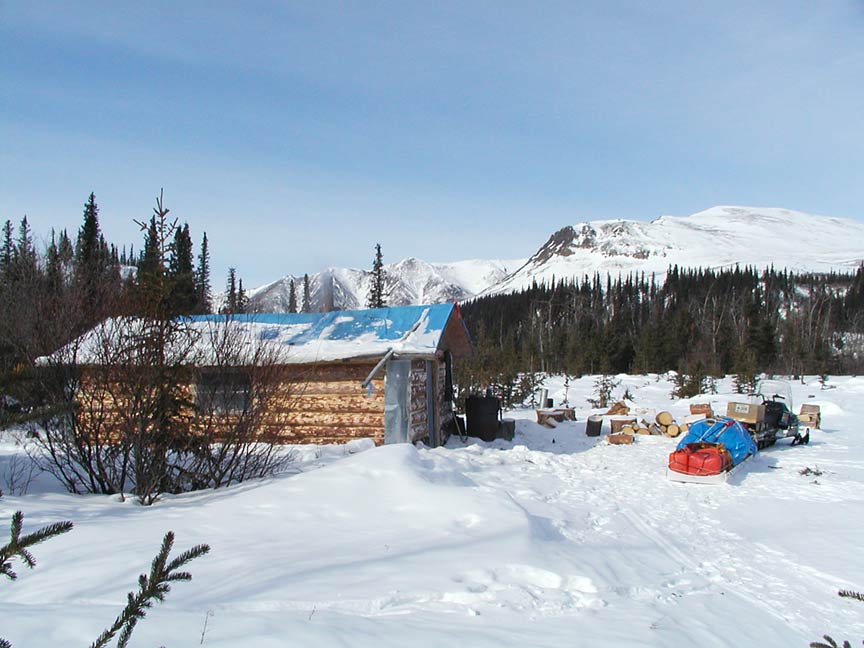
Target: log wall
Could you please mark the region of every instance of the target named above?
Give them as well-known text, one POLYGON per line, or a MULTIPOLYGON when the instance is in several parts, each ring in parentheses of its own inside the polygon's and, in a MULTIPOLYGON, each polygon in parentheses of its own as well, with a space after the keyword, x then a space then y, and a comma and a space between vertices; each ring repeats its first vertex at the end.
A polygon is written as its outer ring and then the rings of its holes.
MULTIPOLYGON (((377 445, 384 443, 385 371, 381 370, 372 383, 373 391, 370 397, 360 384, 375 366, 375 361, 353 363, 338 363, 308 366, 285 366, 274 368, 268 379, 274 381, 269 406, 259 424, 261 436, 292 444, 313 443, 320 444, 345 442, 358 438, 372 438, 377 445)), ((409 441, 428 440, 429 428, 427 401, 427 373, 425 360, 416 359, 411 362, 410 385, 409 441)), ((98 390, 99 379, 81 380, 86 392, 82 397, 90 416, 119 420, 118 410, 128 405, 120 395, 129 390, 98 390)), ((440 431, 453 416, 451 402, 445 400, 446 366, 442 359, 432 363, 433 427, 440 431)), ((191 402, 195 400, 195 385, 191 384, 184 388, 191 402)), ((439 432, 439 442, 445 440, 439 432)))
POLYGON ((384 371, 373 380, 373 392, 370 397, 361 384, 374 367, 376 362, 294 367, 288 366, 281 369, 280 381, 284 387, 281 400, 271 410, 265 426, 286 443, 315 443, 320 444, 346 442, 356 438, 372 438, 377 445, 384 444, 384 371))
MULTIPOLYGON (((264 416, 257 424, 262 437, 292 444, 314 443, 319 444, 346 442, 358 438, 372 438, 378 446, 384 442, 384 371, 372 381, 373 391, 370 396, 360 384, 374 367, 376 362, 308 366, 288 366, 273 368, 273 374, 268 377, 270 394, 264 416)), ((129 407, 128 397, 130 384, 118 388, 116 384, 106 389, 99 387, 105 384, 104 373, 84 370, 78 397, 80 415, 90 420, 89 430, 98 422, 98 427, 107 438, 120 437, 119 430, 124 411, 129 407)), ((191 403, 195 401, 196 388, 193 383, 181 388, 191 403)))

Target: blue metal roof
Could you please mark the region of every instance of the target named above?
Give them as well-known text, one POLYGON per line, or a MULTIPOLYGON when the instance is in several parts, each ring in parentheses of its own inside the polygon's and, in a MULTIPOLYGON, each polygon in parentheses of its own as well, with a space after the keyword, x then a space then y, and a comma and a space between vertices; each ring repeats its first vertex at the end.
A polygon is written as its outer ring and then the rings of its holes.
MULTIPOLYGON (((265 339, 271 335, 279 338, 281 343, 299 346, 315 342, 332 341, 350 341, 373 334, 374 338, 381 341, 399 341, 423 325, 425 334, 437 332, 439 340, 455 304, 438 304, 389 307, 374 309, 317 313, 277 313, 235 314, 230 316, 233 322, 247 322, 264 326, 260 337, 265 339), (273 329, 268 335, 267 325, 272 325, 273 329)), ((194 322, 224 322, 226 315, 195 315, 188 318, 194 322)))

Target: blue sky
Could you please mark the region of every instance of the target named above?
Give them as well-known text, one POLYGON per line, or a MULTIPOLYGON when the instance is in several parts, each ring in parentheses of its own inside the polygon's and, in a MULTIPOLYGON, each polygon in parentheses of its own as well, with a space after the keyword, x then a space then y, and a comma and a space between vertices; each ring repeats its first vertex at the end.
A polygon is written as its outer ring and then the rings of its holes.
POLYGON ((0 220, 27 218, 42 237, 53 227, 77 230, 86 196, 95 191, 105 233, 113 242, 141 242, 132 219, 148 218, 161 187, 173 215, 189 222, 196 245, 207 230, 213 256, 214 287, 221 288, 229 265, 235 265, 248 286, 333 265, 369 267, 378 241, 388 263, 410 255, 433 261, 529 256, 556 228, 583 220, 617 218, 649 220, 662 214, 685 215, 719 204, 774 206, 864 220, 864 0, 543 2, 34 2, 0 0, 0 220))

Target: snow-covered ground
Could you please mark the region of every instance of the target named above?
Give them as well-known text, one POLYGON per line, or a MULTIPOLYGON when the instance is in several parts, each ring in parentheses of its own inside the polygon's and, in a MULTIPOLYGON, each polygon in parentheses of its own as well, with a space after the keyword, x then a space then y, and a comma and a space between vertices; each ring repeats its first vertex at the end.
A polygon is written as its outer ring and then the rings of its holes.
MULTIPOLYGON (((132 646, 190 646, 202 643, 206 646, 490 646, 805 646, 827 633, 857 642, 864 638, 864 604, 836 596, 838 589, 864 590, 864 436, 864 377, 831 378, 825 391, 814 378, 793 385, 796 401, 821 405, 824 429, 813 432, 810 445, 791 447, 786 440, 765 451, 728 485, 684 485, 665 480, 666 458, 677 442, 663 437, 638 437, 632 446, 614 446, 584 434, 592 378, 572 381, 568 400, 582 419, 550 430, 533 423, 533 410, 510 413, 518 420, 514 442, 451 439, 448 447, 433 450, 405 445, 371 448, 369 444, 299 448, 295 473, 219 491, 168 497, 149 508, 113 497, 67 495, 43 475, 25 496, 7 494, 0 502, 0 513, 7 521, 15 509, 25 511, 26 531, 60 519, 73 519, 75 530, 34 548, 38 566, 31 571, 16 563, 19 580, 2 584, 0 634, 19 648, 88 645, 116 616, 168 530, 176 532, 178 550, 206 541, 212 553, 190 564, 193 581, 175 584, 165 603, 153 609, 135 631, 132 646), (807 467, 822 474, 800 474, 807 467)), ((638 408, 665 409, 682 418, 691 401, 670 401, 671 384, 662 377, 622 377, 618 394, 628 387, 638 408)), ((710 399, 721 412, 733 396, 727 379, 710 399)), ((563 401, 562 380, 553 377, 547 384, 556 403, 563 401)), ((9 441, 0 446, 0 458, 6 465, 19 450, 9 441)))

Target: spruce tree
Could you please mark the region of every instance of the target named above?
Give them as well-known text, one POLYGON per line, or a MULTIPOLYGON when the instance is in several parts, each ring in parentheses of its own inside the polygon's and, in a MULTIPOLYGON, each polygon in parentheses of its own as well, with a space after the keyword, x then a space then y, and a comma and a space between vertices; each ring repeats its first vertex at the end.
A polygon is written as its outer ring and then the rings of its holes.
POLYGON ((2 249, 0 249, 0 279, 7 275, 11 270, 12 261, 14 253, 13 226, 10 220, 6 220, 3 229, 3 240, 2 249))
POLYGON ((98 216, 99 210, 95 200, 95 195, 91 192, 85 205, 82 225, 78 233, 74 251, 74 268, 73 272, 76 297, 82 310, 83 320, 81 324, 84 329, 111 311, 110 298, 119 292, 120 282, 119 263, 112 257, 112 253, 100 230, 98 216))
POLYGON ((198 265, 195 278, 197 299, 196 310, 197 313, 209 313, 212 309, 212 300, 210 280, 210 258, 207 234, 204 232, 201 246, 201 250, 198 259, 198 265))
POLYGON ((289 298, 288 313, 297 313, 297 299, 295 283, 293 277, 289 284, 289 298))
POLYGON ((31 230, 26 215, 20 221, 18 237, 14 252, 12 264, 15 277, 20 281, 24 281, 32 284, 39 273, 38 260, 38 256, 33 243, 31 230))
POLYGON ((63 271, 58 248, 56 241, 56 236, 52 227, 50 244, 46 253, 46 283, 50 298, 55 299, 60 295, 64 284, 63 277, 63 271))
POLYGON ((100 229, 98 221, 98 207, 95 200, 95 195, 92 191, 84 207, 84 219, 77 238, 75 254, 76 263, 82 271, 90 270, 96 262, 99 248, 100 229))
POLYGON ((236 273, 236 269, 230 266, 228 273, 228 277, 226 285, 226 291, 224 303, 221 312, 227 314, 232 314, 237 312, 237 305, 238 299, 236 273))
POLYGON ((371 283, 367 303, 367 308, 382 308, 385 304, 385 275, 383 265, 383 257, 380 244, 375 245, 376 252, 371 273, 371 283))
POLYGON ((198 302, 195 273, 193 266, 193 255, 192 242, 187 222, 182 228, 176 228, 169 261, 170 309, 171 315, 192 314, 197 310, 198 302))
POLYGON ((303 291, 303 301, 302 312, 307 313, 311 312, 311 297, 310 282, 308 274, 304 274, 303 291))
POLYGON ((238 282, 236 313, 246 313, 248 310, 248 298, 245 290, 243 284, 242 277, 238 282))
POLYGON ((144 226, 145 232, 144 246, 139 261, 135 284, 139 309, 143 303, 152 303, 154 295, 162 294, 162 285, 164 280, 165 270, 162 261, 162 253, 157 225, 155 216, 144 226))

